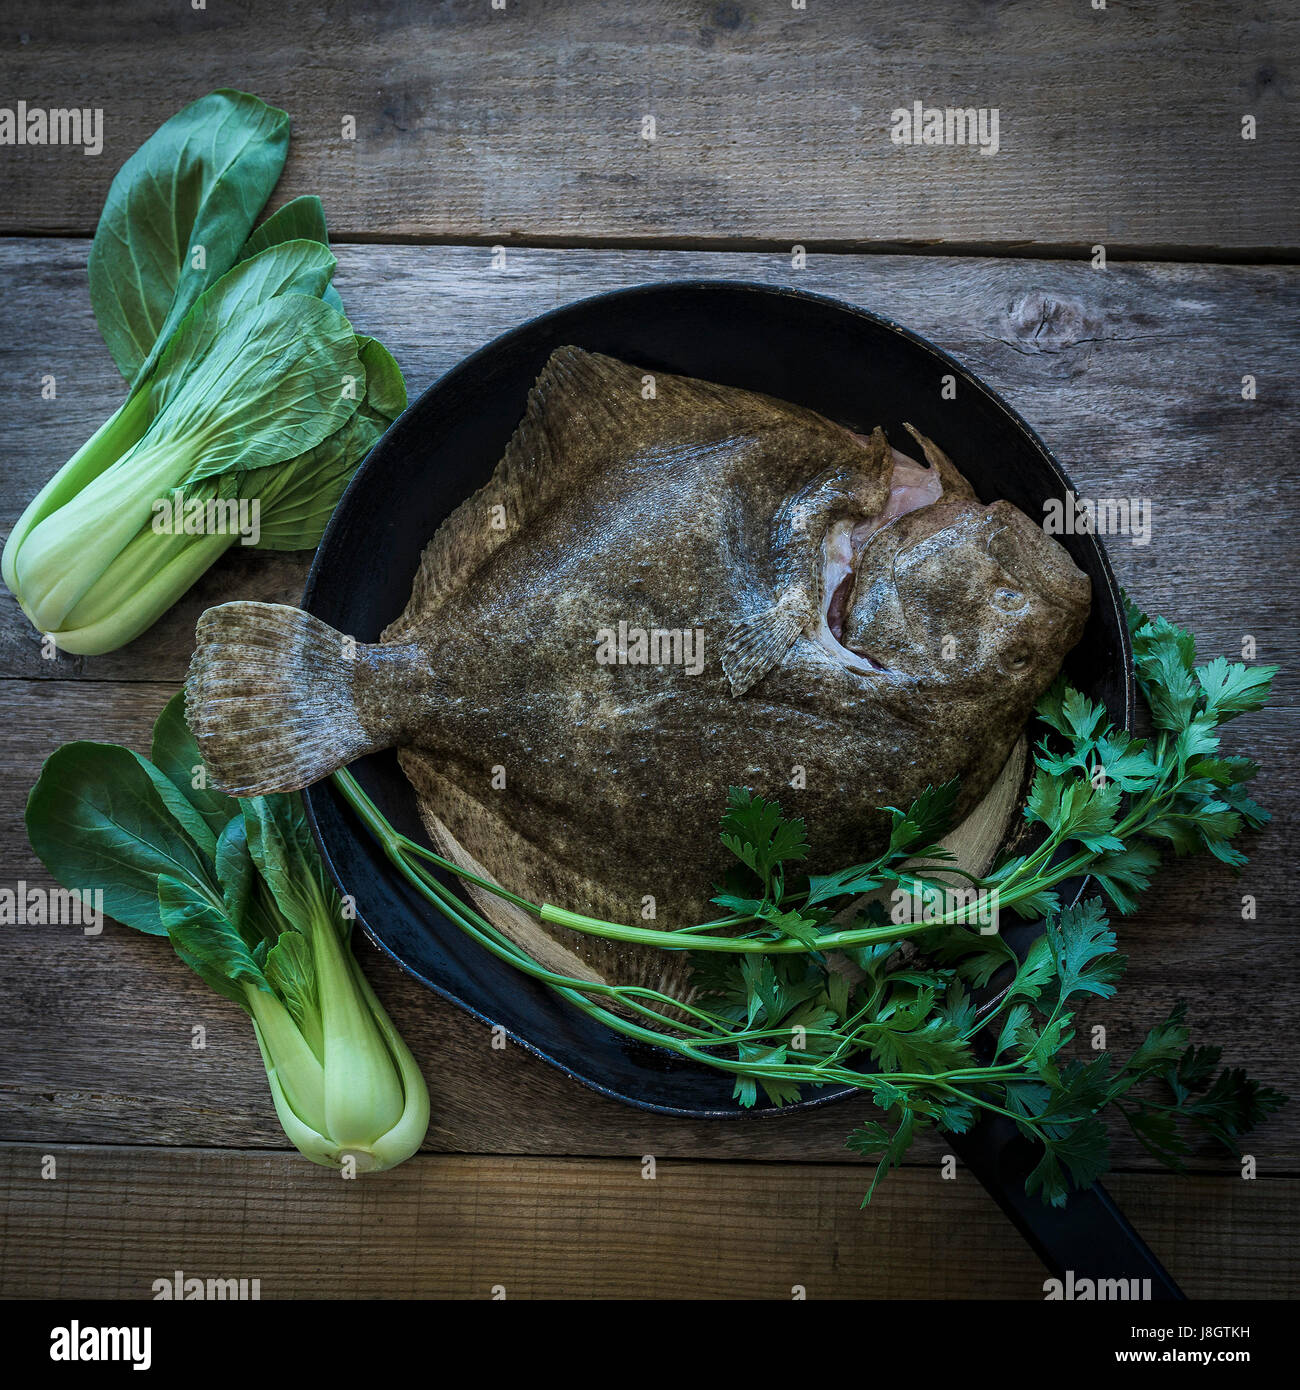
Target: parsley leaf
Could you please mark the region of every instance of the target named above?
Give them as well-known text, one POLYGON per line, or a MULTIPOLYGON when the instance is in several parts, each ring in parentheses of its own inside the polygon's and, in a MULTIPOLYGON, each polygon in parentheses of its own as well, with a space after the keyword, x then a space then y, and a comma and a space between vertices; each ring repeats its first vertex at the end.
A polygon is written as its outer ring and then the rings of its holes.
POLYGON ((892 1133, 876 1121, 867 1121, 850 1133, 845 1147, 866 1157, 879 1156, 878 1164, 870 1186, 862 1202, 864 1207, 869 1203, 880 1182, 889 1170, 899 1165, 914 1140, 918 1119, 911 1109, 900 1106, 898 1126, 892 1133))
POLYGON ((1225 658, 1218 657, 1197 670, 1197 677, 1206 697, 1206 710, 1219 722, 1233 718, 1242 713, 1260 710, 1269 697, 1272 679, 1280 669, 1275 666, 1261 666, 1249 667, 1240 663, 1229 664, 1225 658))
POLYGON ((729 789, 727 809, 721 820, 721 842, 761 880, 765 894, 770 894, 774 872, 781 864, 805 860, 809 849, 803 819, 785 819, 778 804, 753 795, 748 789, 733 787, 729 789))

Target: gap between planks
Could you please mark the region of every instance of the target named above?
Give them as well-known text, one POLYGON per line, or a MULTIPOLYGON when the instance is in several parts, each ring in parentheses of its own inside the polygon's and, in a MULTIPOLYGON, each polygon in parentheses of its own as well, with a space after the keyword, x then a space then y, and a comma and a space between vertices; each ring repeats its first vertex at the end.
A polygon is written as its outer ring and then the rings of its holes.
MULTIPOLYGON (((566 250, 596 253, 614 251, 655 252, 717 252, 738 254, 790 256, 794 245, 790 240, 765 237, 552 236, 522 233, 482 234, 367 234, 357 231, 331 236, 331 247, 438 246, 488 248, 503 246, 511 250, 566 250)), ((1039 241, 973 242, 920 242, 856 239, 822 242, 809 238, 799 242, 808 256, 892 256, 1016 260, 1059 260, 1089 265, 1096 244, 1039 241)), ((1262 266, 1300 264, 1300 249, 1284 245, 1223 247, 1207 244, 1106 242, 1106 261, 1120 263, 1148 261, 1189 265, 1262 266)), ((77 239, 89 242, 94 229, 77 223, 57 228, 0 228, 0 241, 77 239)))

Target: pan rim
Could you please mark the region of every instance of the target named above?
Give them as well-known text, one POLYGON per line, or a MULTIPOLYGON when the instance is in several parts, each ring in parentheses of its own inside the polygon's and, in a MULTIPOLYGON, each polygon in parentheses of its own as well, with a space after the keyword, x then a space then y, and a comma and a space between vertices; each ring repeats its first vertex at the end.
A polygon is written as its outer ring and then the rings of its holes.
MULTIPOLYGON (((362 462, 337 503, 315 552, 300 605, 310 612, 324 566, 332 562, 331 543, 346 521, 350 501, 367 485, 366 476, 385 444, 457 377, 470 373, 502 352, 510 342, 576 311, 611 308, 626 301, 666 294, 730 292, 798 300, 863 321, 894 334, 936 360, 1008 423, 1012 430, 1023 437, 1063 491, 1075 494, 1073 482, 1039 434, 1007 401, 949 353, 918 332, 887 316, 835 297, 784 285, 722 276, 650 281, 568 301, 521 321, 462 358, 431 382, 402 412, 362 462)), ((548 1052, 545 1048, 491 1017, 447 986, 440 984, 386 943, 358 908, 354 917, 371 943, 410 976, 480 1022, 503 1029, 510 1041, 589 1089, 642 1110, 683 1118, 726 1118, 791 1115, 862 1093, 855 1086, 829 1087, 787 1106, 727 1107, 677 1106, 624 1093, 548 1052)), ((1132 733, 1137 706, 1131 647, 1122 595, 1102 540, 1093 533, 1086 538, 1103 576, 1108 625, 1113 621, 1124 665, 1122 726, 1132 733)), ((307 788, 303 794, 309 825, 326 868, 341 893, 348 891, 319 822, 316 797, 335 794, 324 781, 307 788)), ((1079 901, 1091 880, 1085 876, 1062 902, 1079 901)), ((454 931, 444 917, 429 905, 430 920, 454 931)), ((676 1070, 697 1069, 666 1052, 676 1070)), ((1094 604, 1104 597, 1094 591, 1094 604)))

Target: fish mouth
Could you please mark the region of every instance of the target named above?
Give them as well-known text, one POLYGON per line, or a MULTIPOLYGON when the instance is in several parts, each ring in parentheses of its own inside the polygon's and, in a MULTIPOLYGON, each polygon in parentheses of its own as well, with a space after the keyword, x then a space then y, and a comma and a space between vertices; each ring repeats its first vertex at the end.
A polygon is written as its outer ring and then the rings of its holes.
POLYGON ((843 517, 830 524, 823 545, 822 589, 823 603, 818 639, 829 653, 848 668, 868 675, 891 669, 870 653, 843 644, 844 623, 851 607, 861 563, 870 541, 904 516, 938 502, 943 496, 942 481, 936 468, 923 465, 895 449, 892 453, 894 466, 890 493, 884 511, 872 517, 843 517))
POLYGON ((868 523, 850 518, 834 521, 828 530, 823 546, 822 569, 822 588, 823 604, 817 640, 842 665, 861 674, 877 674, 888 669, 868 653, 847 647, 842 642, 844 624, 852 601, 857 579, 857 568, 869 534, 859 534, 868 523))
POLYGON ((856 573, 851 571, 835 587, 827 603, 825 618, 829 631, 836 641, 842 642, 844 621, 856 582, 856 573))

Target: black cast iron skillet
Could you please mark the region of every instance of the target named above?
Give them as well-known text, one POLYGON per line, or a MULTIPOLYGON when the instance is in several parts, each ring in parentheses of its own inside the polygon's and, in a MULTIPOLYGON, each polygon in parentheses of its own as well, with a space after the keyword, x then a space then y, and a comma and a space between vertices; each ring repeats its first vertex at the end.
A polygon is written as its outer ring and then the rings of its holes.
MULTIPOLYGON (((567 343, 613 355, 636 365, 764 392, 814 409, 862 432, 878 424, 904 449, 906 420, 945 447, 984 501, 1006 497, 1033 519, 1043 516, 1043 501, 1074 490, 1055 460, 1024 420, 959 364, 919 336, 878 316, 830 299, 759 284, 705 281, 655 285, 605 294, 540 316, 488 344, 434 384, 398 420, 362 466, 333 516, 315 559, 303 600, 305 608, 345 632, 372 642, 405 605, 423 547, 444 516, 489 478, 523 411, 528 391, 552 350, 567 343), (941 390, 945 376, 956 383, 955 398, 941 390)), ((638 1107, 676 1115, 727 1118, 778 1113, 766 1102, 746 1113, 735 1104, 727 1076, 614 1034, 476 946, 400 879, 327 782, 309 789, 306 801, 321 851, 340 888, 354 896, 362 928, 376 944, 416 978, 479 1018, 502 1026, 517 1043, 592 1088, 638 1107)), ((1175 1285, 1100 1188, 1074 1195, 1063 1213, 1024 1195, 1026 1149, 1012 1128, 985 1122, 950 1142, 1058 1277, 1150 1278, 1155 1297, 1180 1297, 1175 1285)), ((1106 706, 1115 724, 1132 728, 1134 696, 1123 606, 1102 546, 1093 535, 1061 538, 1094 586, 1093 616, 1064 669, 1073 684, 1106 706)), ((352 771, 393 825, 412 838, 425 839, 412 791, 391 751, 361 759, 352 771)), ((855 1094, 847 1086, 813 1093, 792 1111, 855 1094)), ((1038 928, 1017 927, 1007 934, 1022 951, 1038 928)))

